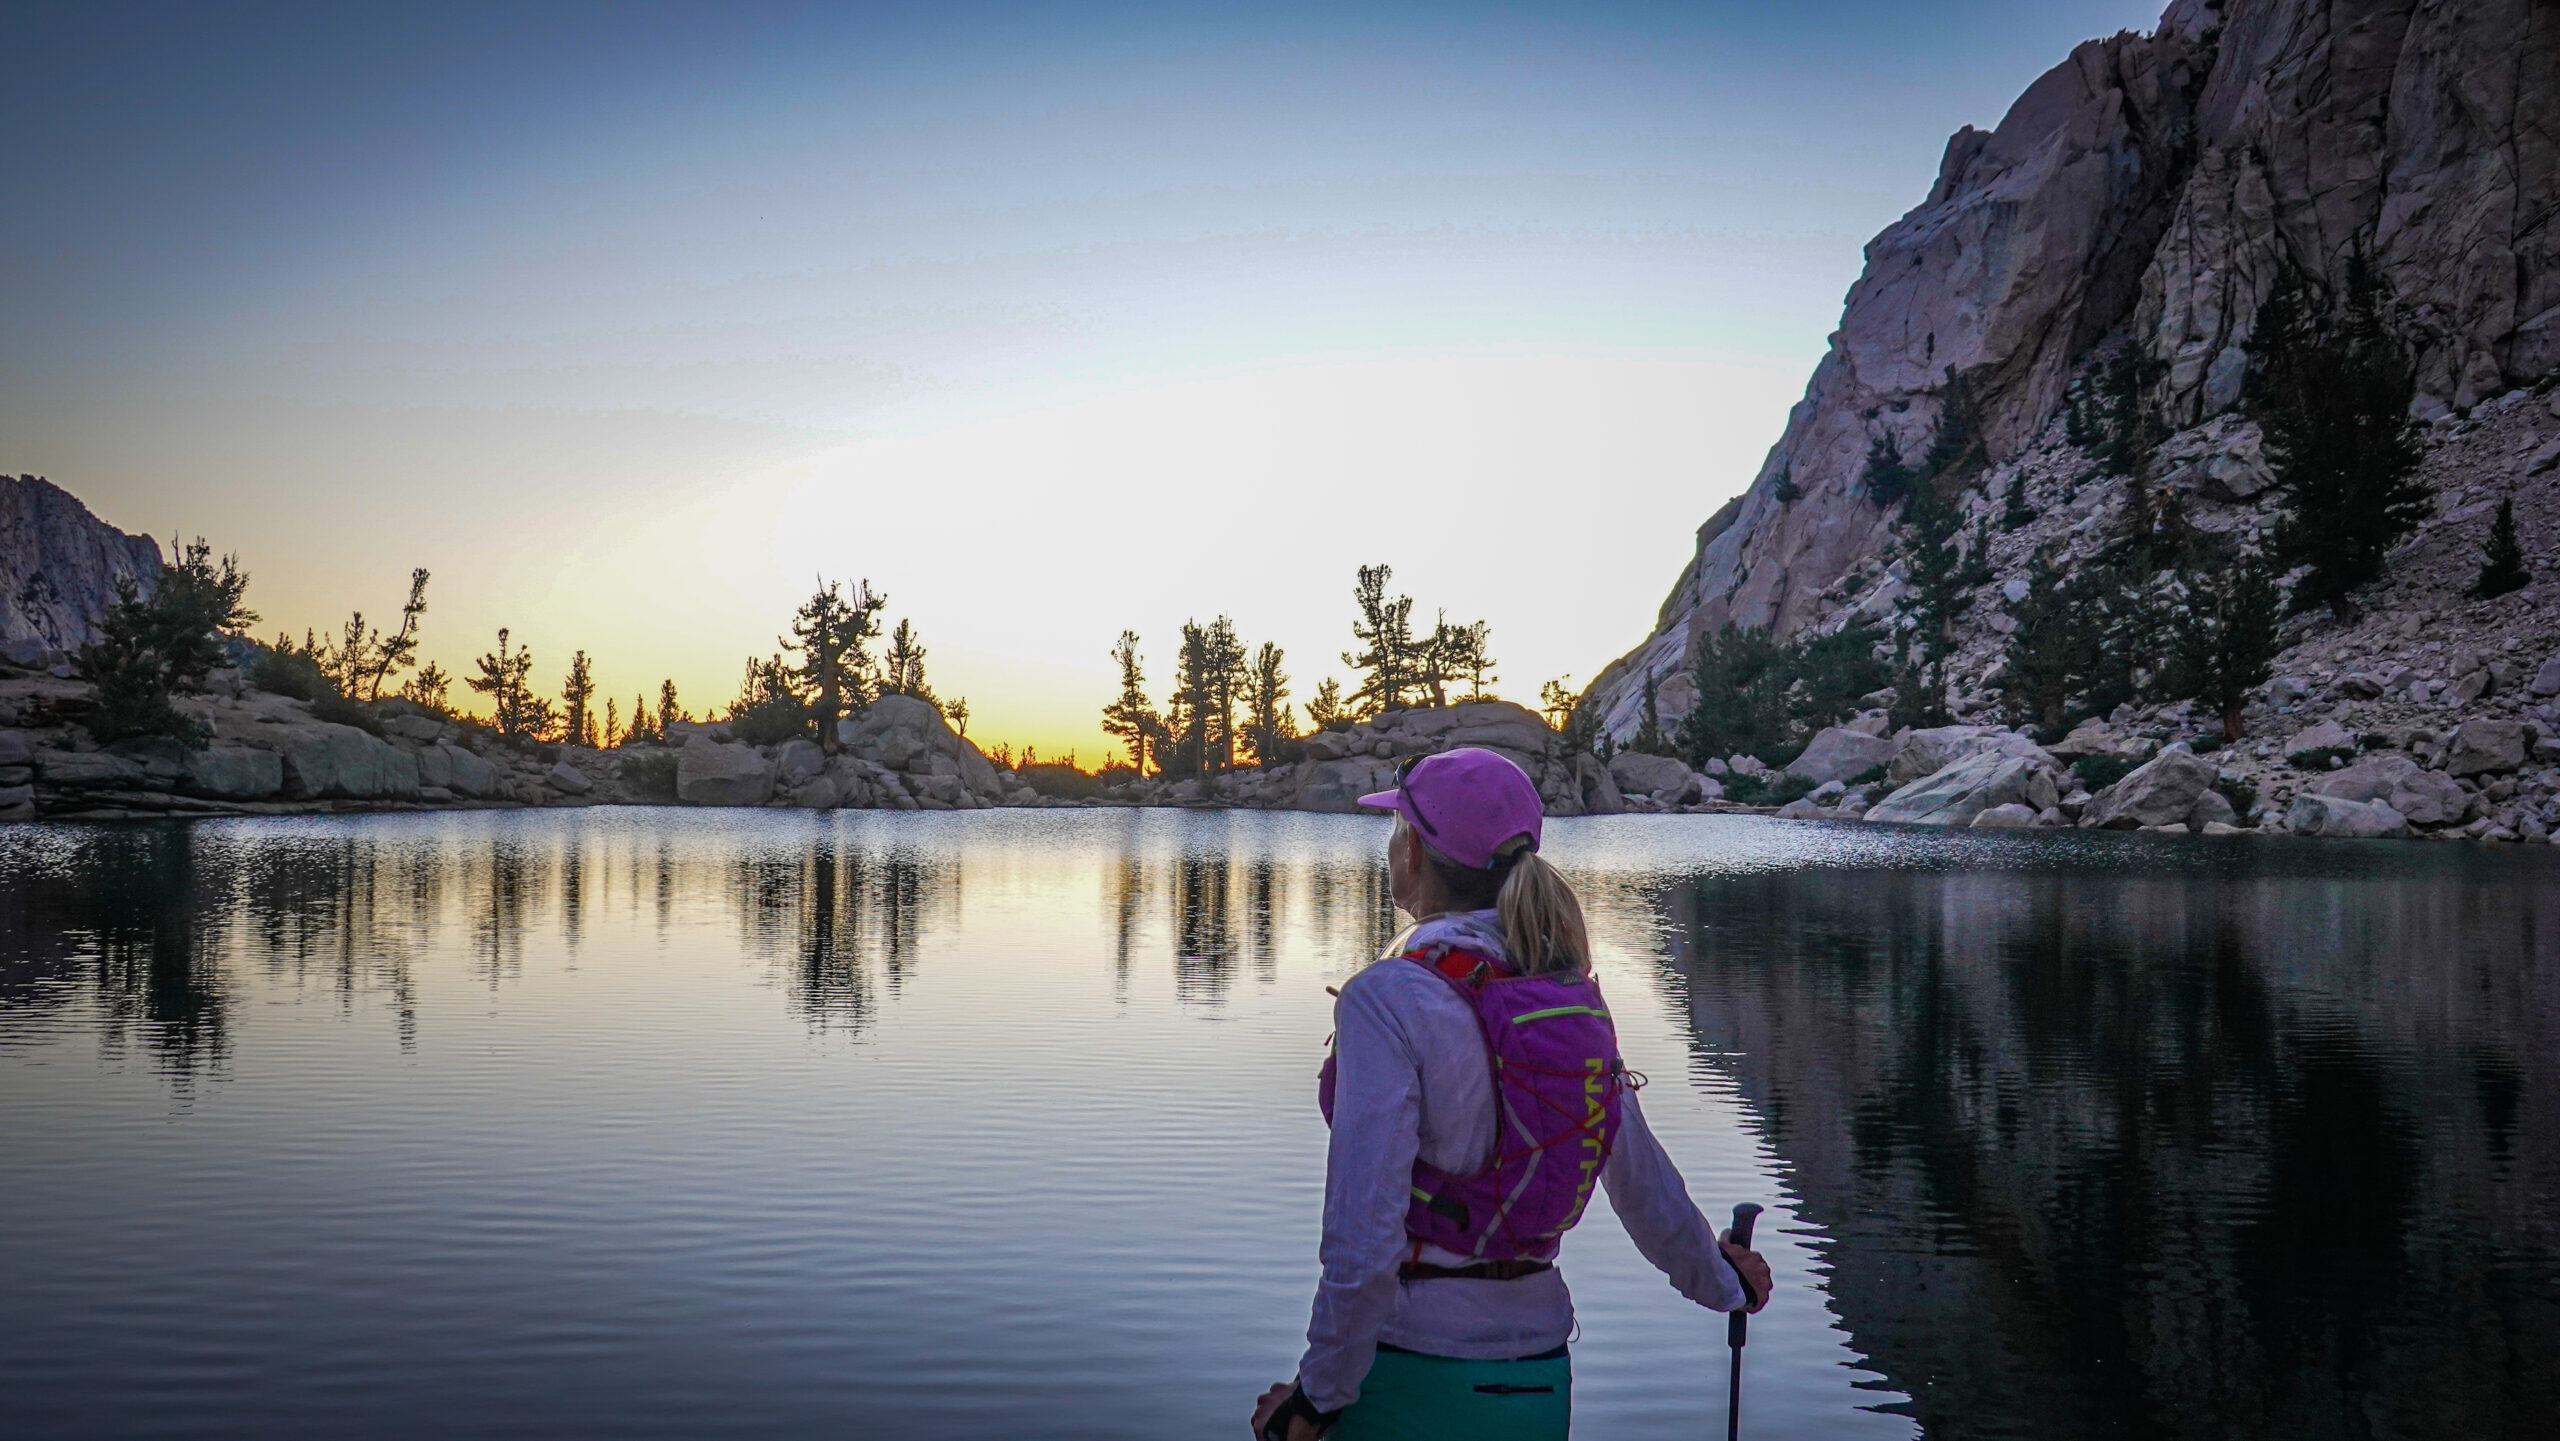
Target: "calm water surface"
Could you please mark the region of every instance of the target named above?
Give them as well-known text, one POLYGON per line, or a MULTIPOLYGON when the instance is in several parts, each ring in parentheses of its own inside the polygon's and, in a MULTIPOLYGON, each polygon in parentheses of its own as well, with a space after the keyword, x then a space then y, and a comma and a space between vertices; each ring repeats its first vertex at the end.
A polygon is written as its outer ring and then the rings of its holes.
MULTIPOLYGON (((790 1435, 1145 1438, 1237 1435, 1251 1395, 1294 1363, 1312 1284, 1324 1137, 1311 1097, 1329 997, 1393 930, 1370 818, 1159 812, 917 814, 598 811, 0 829, 0 1431, 12 1436, 790 1435)), ((2560 853, 2442 846, 1906 832, 1706 816, 1556 822, 1547 848, 1584 886, 1629 1061, 1651 1077, 1646 1109, 1711 1212, 1757 1198, 1783 1291, 1752 1329, 1744 1434, 1763 1437, 2543 1436, 2560 1416, 2560 853)), ((1599 1207, 1565 1251, 1578 1302, 1577 1434, 1601 1438, 1711 1435, 1725 1405, 1722 1321, 1677 1299, 1599 1207)))

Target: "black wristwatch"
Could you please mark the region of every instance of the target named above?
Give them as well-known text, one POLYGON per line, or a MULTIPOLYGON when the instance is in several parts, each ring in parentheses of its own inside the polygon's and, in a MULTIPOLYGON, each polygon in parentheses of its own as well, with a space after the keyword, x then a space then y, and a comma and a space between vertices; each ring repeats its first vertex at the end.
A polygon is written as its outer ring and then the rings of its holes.
POLYGON ((1320 1437, 1343 1414, 1338 1410, 1328 1412, 1318 1410, 1299 1387, 1293 1385, 1290 1394, 1274 1411, 1266 1422, 1261 1435, 1263 1441, 1287 1441, 1291 1420, 1303 1418, 1311 1423, 1320 1437))

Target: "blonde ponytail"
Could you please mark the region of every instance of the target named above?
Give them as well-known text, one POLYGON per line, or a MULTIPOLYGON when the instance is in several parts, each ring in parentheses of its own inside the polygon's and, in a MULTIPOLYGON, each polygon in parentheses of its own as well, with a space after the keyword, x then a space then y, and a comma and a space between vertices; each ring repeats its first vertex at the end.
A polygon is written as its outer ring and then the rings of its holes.
POLYGON ((1561 971, 1587 972, 1591 964, 1586 926, 1578 898, 1562 874, 1533 851, 1519 854, 1501 885, 1495 907, 1504 932, 1510 963, 1518 974, 1530 975, 1561 971))

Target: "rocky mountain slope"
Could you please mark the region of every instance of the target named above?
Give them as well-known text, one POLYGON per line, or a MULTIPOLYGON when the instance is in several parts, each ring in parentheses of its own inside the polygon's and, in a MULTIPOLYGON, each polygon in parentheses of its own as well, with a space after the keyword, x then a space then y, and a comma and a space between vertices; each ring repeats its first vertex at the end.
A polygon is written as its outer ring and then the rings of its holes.
MULTIPOLYGON (((1693 642, 1728 621, 1793 634, 1837 626, 1853 607, 1843 582, 1887 572, 1893 518, 1863 495, 1862 470, 1880 438, 1917 458, 1960 381, 1991 462, 1968 498, 1977 510, 2024 472, 2051 506, 2068 486, 2056 418, 2068 385, 2102 346, 2129 347, 2163 367, 2149 398, 2179 432, 2161 451, 2154 478, 2225 509, 2221 524, 2262 524, 2264 500, 2254 429, 2234 422, 2255 317, 2287 263, 2339 286, 2353 255, 2371 257, 2418 363, 2420 414, 2436 419, 2426 469, 2440 496, 2436 522, 2398 555, 2369 619, 2351 631, 2307 630, 2284 663, 2298 677, 2338 671, 2340 653, 2404 667, 2459 651, 2549 653, 2555 576, 2495 612, 2474 614, 2459 597, 2493 495, 2515 493, 2528 554, 2560 553, 2551 508, 2552 472, 2512 448, 2555 427, 2514 393, 2544 383, 2560 351, 2560 6, 2513 0, 2176 0, 2153 33, 2091 41, 2028 89, 1994 131, 1959 131, 1924 202, 1872 241, 1831 346, 1752 486, 1708 520, 1648 639, 1601 674, 1585 701, 1615 737, 1636 733, 1648 676, 1667 721, 1690 708, 1693 642)), ((2116 503, 2102 483, 2062 503, 2076 526, 2116 503)), ((1973 606, 1969 662, 1978 678, 1997 604, 1973 606)), ((1854 608, 1886 614, 1892 594, 1881 587, 1858 595, 1854 608)), ((2004 584, 2035 534, 2003 546, 2004 584)))
POLYGON ((132 580, 145 595, 157 584, 162 554, 152 537, 125 533, 103 522, 74 496, 38 476, 0 477, 0 647, 21 662, 73 651, 96 638, 96 623, 114 599, 118 580, 132 580))

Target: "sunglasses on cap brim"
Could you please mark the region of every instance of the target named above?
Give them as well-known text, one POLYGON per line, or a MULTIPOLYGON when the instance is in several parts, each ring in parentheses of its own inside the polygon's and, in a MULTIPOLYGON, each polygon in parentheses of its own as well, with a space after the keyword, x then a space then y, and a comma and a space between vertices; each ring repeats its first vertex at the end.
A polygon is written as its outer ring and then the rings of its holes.
POLYGON ((1419 764, 1430 756, 1408 756, 1397 765, 1395 775, 1399 797, 1404 803, 1404 814, 1428 836, 1437 839, 1436 826, 1422 814, 1409 786, 1409 779, 1419 764))

